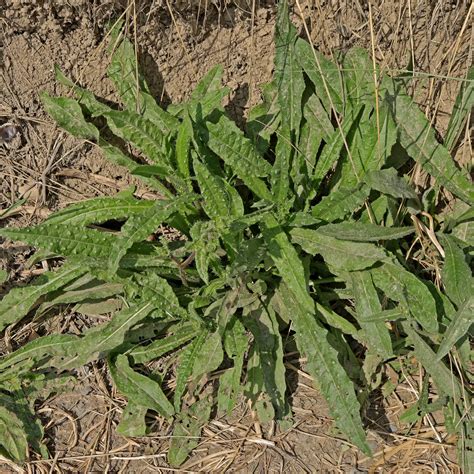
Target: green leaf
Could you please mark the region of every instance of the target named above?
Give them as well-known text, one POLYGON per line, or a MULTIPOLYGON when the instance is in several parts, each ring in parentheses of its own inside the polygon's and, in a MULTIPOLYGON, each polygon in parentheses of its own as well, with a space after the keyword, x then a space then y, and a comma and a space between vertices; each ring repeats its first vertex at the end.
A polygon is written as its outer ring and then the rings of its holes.
POLYGON ((228 219, 231 217, 240 217, 243 213, 243 203, 237 191, 232 187, 221 177, 214 173, 206 164, 194 159, 193 166, 201 193, 204 198, 203 206, 206 213, 210 218, 219 222, 223 219, 228 219))
POLYGON ((363 330, 363 337, 369 348, 373 350, 384 359, 387 359, 393 355, 392 343, 389 332, 384 322, 368 322, 372 315, 381 311, 382 309, 377 292, 369 272, 351 272, 352 289, 355 300, 355 306, 357 314, 357 319, 363 330))
POLYGON ((223 352, 221 335, 218 330, 207 335, 205 342, 202 345, 194 360, 192 372, 192 378, 195 380, 202 375, 213 371, 219 368, 223 360, 223 352))
POLYGON ((97 99, 93 93, 86 89, 82 88, 65 76, 58 66, 55 64, 54 68, 55 70, 55 76, 57 80, 74 91, 74 92, 78 98, 78 102, 82 105, 88 110, 92 117, 97 117, 110 110, 111 108, 97 100, 97 99))
POLYGON ((243 368, 245 354, 248 347, 248 337, 245 332, 245 328, 238 318, 233 317, 224 334, 224 346, 227 356, 232 359, 234 363, 233 367, 229 369, 219 378, 218 403, 218 412, 224 412, 229 415, 236 403, 239 395, 242 391, 242 387, 240 382, 243 368))
POLYGON ((163 392, 159 384, 152 379, 133 370, 130 366, 129 361, 126 355, 119 354, 114 362, 110 360, 109 365, 109 369, 115 385, 122 394, 126 396, 129 401, 138 406, 145 407, 155 411, 165 417, 171 417, 175 413, 172 405, 163 392))
POLYGON ((262 155, 267 151, 270 144, 270 138, 279 129, 281 121, 278 98, 278 93, 276 85, 274 81, 262 86, 263 102, 258 104, 249 110, 246 126, 246 130, 248 135, 251 139, 256 148, 262 155))
POLYGON ((301 38, 296 41, 295 50, 296 56, 299 63, 314 85, 316 93, 323 104, 329 115, 332 111, 331 102, 336 113, 342 113, 344 104, 344 94, 342 88, 341 74, 337 65, 328 60, 321 54, 313 49, 307 41, 301 38), (326 87, 329 92, 329 98, 327 94, 326 87))
POLYGON ((177 169, 181 176, 186 179, 190 178, 189 156, 191 143, 193 135, 193 126, 188 113, 186 113, 179 127, 176 142, 176 159, 177 169))
POLYGON ((471 184, 466 175, 457 168, 447 149, 436 140, 434 130, 426 117, 413 100, 402 90, 399 82, 395 79, 386 78, 382 84, 386 89, 386 100, 391 108, 392 114, 399 130, 399 141, 411 157, 421 165, 423 169, 436 178, 437 184, 445 187, 458 197, 470 204, 474 203, 474 192, 471 184))
POLYGON ((253 145, 231 121, 222 115, 217 123, 208 122, 206 125, 209 133, 208 144, 212 151, 222 158, 225 163, 228 164, 237 175, 257 196, 263 199, 272 200, 271 195, 265 183, 258 177, 265 177, 269 175, 271 170, 270 164, 261 157, 256 150, 253 145))
POLYGON ((33 307, 40 297, 57 290, 71 282, 87 272, 87 267, 77 264, 65 264, 59 271, 53 272, 48 272, 40 276, 27 286, 12 289, 0 302, 0 331, 2 331, 5 327, 22 319, 33 307))
POLYGON ((202 428, 208 421, 211 415, 212 403, 209 398, 204 398, 195 403, 184 412, 181 413, 181 419, 176 422, 171 439, 170 447, 168 454, 167 459, 171 466, 178 467, 184 462, 191 451, 198 445, 201 435, 202 428))
POLYGON ((136 242, 144 240, 151 234, 182 205, 183 200, 177 199, 173 201, 159 200, 154 203, 152 207, 137 215, 131 217, 122 228, 120 237, 114 239, 113 244, 109 249, 108 256, 109 266, 112 272, 116 272, 122 258, 130 247, 136 242))
POLYGON ((131 280, 137 285, 137 291, 140 295, 143 301, 149 302, 153 307, 154 309, 158 309, 162 314, 171 317, 177 317, 185 318, 187 314, 186 310, 182 307, 181 307, 177 297, 172 287, 167 280, 159 276, 151 270, 149 270, 142 273, 136 273, 131 280))
POLYGON ((317 218, 328 222, 332 222, 341 219, 354 212, 362 206, 369 195, 371 189, 367 186, 360 186, 351 189, 341 188, 331 192, 328 196, 323 197, 321 201, 312 208, 312 215, 317 218))
POLYGON ((441 360, 455 345, 461 338, 468 334, 469 330, 473 323, 474 307, 474 298, 472 295, 472 290, 467 295, 448 327, 437 352, 437 360, 441 360))
POLYGON ((31 362, 35 362, 46 357, 60 356, 58 357, 75 356, 77 353, 77 345, 80 340, 79 336, 67 335, 47 335, 32 341, 26 344, 12 353, 9 354, 0 359, 0 379, 8 376, 7 368, 14 368, 25 361, 31 362))
POLYGON ((454 303, 459 307, 468 299, 474 288, 471 269, 467 263, 463 250, 457 245, 454 238, 443 233, 441 241, 444 247, 445 255, 444 264, 442 268, 442 281, 447 294, 454 303))
POLYGON ((365 115, 367 119, 375 105, 375 90, 373 65, 369 57, 367 50, 359 47, 353 47, 344 55, 341 66, 343 71, 342 76, 345 93, 346 102, 345 107, 345 114, 351 114, 361 104, 366 105, 365 115))
POLYGON ((352 187, 357 185, 358 181, 364 177, 367 172, 380 169, 386 162, 397 139, 397 130, 392 118, 387 107, 381 106, 379 109, 379 124, 380 130, 377 129, 377 121, 373 116, 363 121, 360 121, 354 131, 350 146, 350 157, 346 154, 341 171, 341 183, 346 187, 352 187))
POLYGON ((301 354, 307 357, 307 364, 310 374, 315 378, 320 389, 328 403, 331 414, 334 418, 337 425, 345 435, 365 453, 370 454, 370 449, 367 444, 360 414, 360 406, 355 393, 353 384, 339 361, 339 353, 328 341, 328 332, 317 320, 314 308, 306 308, 297 297, 286 285, 280 288, 283 304, 291 314, 296 343, 301 354))
POLYGON ((414 190, 404 179, 399 177, 396 170, 393 168, 388 168, 388 169, 372 171, 368 172, 364 177, 365 183, 371 188, 385 194, 398 198, 417 199, 417 195, 414 190))
POLYGON ((331 122, 330 115, 324 108, 316 94, 312 94, 304 105, 303 110, 303 114, 309 125, 318 129, 322 139, 328 143, 334 132, 334 127, 331 122))
POLYGON ((444 141, 446 148, 451 151, 454 149, 455 145, 467 119, 472 112, 474 105, 474 68, 472 65, 469 70, 465 81, 462 82, 453 108, 444 141))
POLYGON ((219 235, 217 232, 215 227, 211 221, 205 222, 201 221, 197 221, 190 230, 190 234, 193 240, 192 247, 195 253, 195 257, 196 267, 200 277, 207 285, 209 282, 209 268, 214 262, 214 264, 218 263, 218 258, 216 257, 216 253, 220 246, 219 243, 219 235))
POLYGON ((109 255, 110 250, 117 239, 115 236, 109 233, 85 228, 79 232, 70 226, 45 223, 35 227, 20 229, 6 228, 0 229, 0 235, 15 240, 19 240, 31 245, 47 249, 57 255, 76 257, 76 256, 105 257, 109 255))
POLYGON ((116 426, 116 432, 122 436, 131 437, 141 437, 146 435, 146 427, 145 418, 148 408, 138 404, 133 401, 129 401, 123 410, 120 423, 116 426))
POLYGON ((382 265, 371 270, 372 275, 375 285, 379 288, 391 299, 400 302, 404 308, 408 309, 413 318, 419 322, 427 331, 434 333, 438 333, 438 327, 436 303, 427 287, 423 282, 397 262, 384 262, 382 265))
POLYGON ((317 231, 321 234, 334 237, 340 240, 347 240, 361 242, 376 242, 382 240, 388 240, 399 239, 408 235, 416 230, 412 227, 384 227, 369 223, 351 222, 343 222, 339 223, 320 226, 317 231))
POLYGON ((463 398, 462 394, 463 392, 458 380, 450 369, 442 362, 437 359, 437 355, 428 344, 413 327, 411 323, 407 321, 402 321, 401 324, 408 337, 408 342, 413 345, 413 353, 417 359, 423 366, 426 371, 431 375, 439 393, 452 397, 457 401, 461 401, 463 398))
POLYGON ((296 28, 290 22, 287 2, 279 2, 275 33, 275 68, 274 81, 278 91, 278 99, 281 117, 281 126, 279 130, 275 156, 275 161, 272 171, 271 182, 274 199, 284 211, 288 205, 289 177, 290 163, 293 156, 302 117, 302 97, 306 86, 301 68, 297 62, 294 49, 297 36, 296 28))
POLYGON ((88 330, 83 337, 76 342, 76 350, 78 355, 67 359, 64 364, 64 368, 74 368, 85 364, 91 360, 104 357, 115 348, 124 342, 126 334, 131 328, 149 315, 153 311, 153 306, 149 301, 129 308, 126 308, 114 315, 112 319, 109 323, 94 327, 88 330))
MULTIPOLYGON (((1 269, 0 270, 0 285, 4 283, 8 280, 9 276, 8 271, 1 269)), ((0 306, 1 308, 1 304, 0 302, 0 306)))
POLYGON ((295 48, 295 44, 298 37, 297 30, 290 21, 287 2, 279 2, 275 30, 275 65, 274 80, 278 90, 278 97, 281 113, 282 128, 292 132, 298 131, 302 117, 302 97, 305 86, 304 80, 301 68, 296 60, 295 48))
POLYGON ((133 215, 142 213, 153 206, 153 201, 138 200, 130 196, 115 196, 113 197, 101 197, 77 203, 72 205, 53 214, 45 220, 46 224, 77 225, 83 227, 93 224, 99 224, 114 219, 119 220, 133 215))
POLYGON ((157 163, 165 166, 167 159, 164 150, 164 135, 153 123, 136 113, 129 111, 111 111, 104 114, 108 125, 114 134, 126 141, 129 142, 139 150, 147 157, 157 163))
POLYGON ((210 332, 206 330, 202 330, 196 333, 196 337, 194 339, 181 353, 176 373, 176 384, 174 396, 174 408, 176 412, 181 412, 181 398, 185 391, 188 378, 190 377, 193 371, 195 361, 199 355, 200 352, 210 332))
POLYGON ((331 309, 317 302, 316 303, 316 308, 318 313, 324 318, 325 322, 334 328, 336 328, 346 334, 350 334, 356 338, 358 337, 358 329, 351 323, 331 309))
MULTIPOLYGON (((285 372, 285 368, 283 360, 283 345, 277 321, 274 313, 270 308, 260 307, 259 309, 252 311, 243 319, 246 326, 251 332, 254 338, 254 350, 258 353, 259 367, 253 367, 252 370, 261 370, 261 379, 263 382, 263 387, 251 387, 250 389, 258 398, 264 390, 269 397, 270 401, 274 407, 277 419, 281 420, 288 415, 288 407, 285 398, 286 387, 285 372)), ((248 374, 249 379, 253 378, 252 374, 248 374)))
POLYGON ((268 248, 268 251, 274 262, 281 276, 290 289, 295 295, 301 305, 309 310, 314 307, 313 301, 308 291, 302 263, 295 248, 290 242, 288 237, 278 223, 273 215, 269 214, 263 218, 261 225, 263 236, 268 248))
POLYGON ((362 270, 371 266, 378 262, 387 261, 389 258, 384 249, 373 244, 359 242, 345 241, 329 236, 325 235, 318 230, 297 228, 290 231, 292 241, 300 245, 304 251, 312 255, 320 254, 328 264, 335 268, 348 271, 362 270))
POLYGON ((114 83, 124 104, 129 111, 137 113, 141 115, 146 119, 154 123, 163 134, 173 133, 179 125, 179 121, 171 115, 158 106, 155 100, 151 95, 148 87, 144 78, 138 69, 136 52, 134 46, 120 31, 121 25, 115 27, 111 32, 111 49, 113 49, 112 59, 107 71, 108 75, 114 83))
POLYGON ((162 339, 157 340, 146 346, 140 346, 130 351, 129 356, 132 357, 135 364, 143 364, 151 360, 157 359, 161 356, 176 349, 185 344, 195 337, 196 333, 196 328, 194 323, 186 323, 179 326, 179 331, 172 335, 169 335, 162 339))
MULTIPOLYGON (((4 403, 4 398, 7 398, 6 395, 0 395, 0 448, 0 452, 3 451, 7 454, 9 458, 17 462, 23 462, 27 459, 28 451, 28 441, 24 426, 21 420, 14 411, 8 410, 4 403)), ((11 404, 14 404, 13 399, 11 404)))
POLYGON ((73 135, 77 137, 95 141, 99 140, 99 131, 93 124, 86 122, 79 104, 76 100, 63 97, 52 97, 45 93, 41 93, 41 99, 46 111, 61 127, 73 135))
MULTIPOLYGON (((337 128, 333 132, 322 152, 320 157, 316 163, 312 180, 314 189, 318 190, 319 186, 326 175, 338 160, 340 155, 343 150, 347 153, 345 149, 345 141, 350 143, 348 136, 354 127, 357 127, 364 107, 359 107, 354 115, 349 117, 342 122, 341 129, 337 128)), ((360 181, 360 175, 357 180, 360 181)), ((340 185, 345 185, 345 182, 340 185)))
MULTIPOLYGON (((92 281, 91 283, 83 286, 78 290, 67 291, 67 289, 63 289, 64 292, 42 304, 36 314, 41 313, 55 305, 77 303, 85 301, 90 302, 96 300, 101 300, 112 297, 123 292, 123 285, 119 283, 101 283, 97 281, 92 281)), ((107 313, 112 311, 103 311, 107 313)), ((106 303, 102 300, 102 304, 106 303)))
MULTIPOLYGON (((206 102, 206 98, 213 97, 215 92, 223 91, 222 85, 223 65, 216 65, 208 71, 204 77, 200 81, 191 94, 191 98, 195 103, 206 102)), ((209 112, 211 111, 211 108, 208 108, 209 112)))

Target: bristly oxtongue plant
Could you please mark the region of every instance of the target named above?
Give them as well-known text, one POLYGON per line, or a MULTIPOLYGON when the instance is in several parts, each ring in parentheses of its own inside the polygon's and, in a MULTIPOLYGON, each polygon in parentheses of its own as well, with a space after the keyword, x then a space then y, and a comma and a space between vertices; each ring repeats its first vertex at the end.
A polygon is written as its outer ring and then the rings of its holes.
POLYGON ((287 2, 280 1, 277 18, 274 79, 263 88, 263 102, 249 111, 245 130, 238 129, 221 104, 230 91, 221 86, 222 67, 216 66, 204 77, 186 102, 163 109, 156 103, 143 77, 138 74, 134 48, 117 24, 111 31, 111 63, 107 73, 116 86, 121 104, 112 108, 56 70, 58 79, 72 94, 62 98, 42 94, 43 106, 63 129, 100 147, 107 159, 125 168, 158 195, 156 200, 137 199, 132 188, 113 196, 95 198, 69 206, 32 228, 0 228, 0 235, 41 249, 36 260, 53 259, 58 270, 46 272, 27 286, 11 290, 0 303, 0 330, 51 315, 55 307, 67 305, 79 315, 110 315, 105 323, 93 318, 83 334, 51 334, 37 338, 0 358, 0 451, 18 463, 27 460, 28 447, 47 457, 41 423, 33 416, 35 400, 68 386, 72 370, 92 361, 103 360, 118 391, 129 400, 116 430, 127 437, 147 435, 146 414, 152 412, 169 420, 174 434, 167 459, 173 467, 182 464, 197 443, 203 426, 212 414, 229 414, 241 396, 247 397, 262 423, 276 419, 286 426, 291 420, 284 354, 297 349, 329 406, 330 412, 343 436, 365 453, 370 454, 361 414, 371 391, 385 387, 387 366, 416 359, 425 373, 423 393, 415 407, 403 415, 410 422, 443 408, 448 429, 459 434, 466 473, 473 447, 468 384, 471 380, 468 335, 472 320, 472 277, 469 265, 473 243, 473 191, 467 171, 458 168, 450 156, 474 100, 472 73, 461 90, 444 145, 438 142, 428 120, 406 93, 405 78, 382 76, 364 50, 354 48, 331 63, 300 36, 289 20, 287 2), (442 285, 436 286, 409 255, 417 239, 424 239, 440 264, 442 285), (441 186, 458 198, 454 215, 435 215, 436 229, 430 222, 441 186), (406 174, 414 161, 435 180, 435 186, 424 194, 414 188, 406 174), (162 235, 148 239, 161 228, 174 229, 174 240, 162 235), (108 232, 103 224, 112 220, 120 222, 120 231, 108 232), (428 395, 432 386, 438 395, 434 402, 428 395))

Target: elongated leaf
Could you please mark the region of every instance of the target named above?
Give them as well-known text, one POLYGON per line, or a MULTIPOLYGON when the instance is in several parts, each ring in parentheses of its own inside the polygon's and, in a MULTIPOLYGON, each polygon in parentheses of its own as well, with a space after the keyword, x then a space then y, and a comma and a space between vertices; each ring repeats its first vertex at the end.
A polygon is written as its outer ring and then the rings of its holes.
POLYGON ((209 135, 208 145, 212 151, 222 158, 234 171, 241 180, 258 196, 263 199, 271 200, 271 196, 265 184, 259 177, 264 177, 269 175, 271 168, 269 164, 259 155, 250 141, 244 137, 242 133, 237 129, 235 125, 223 116, 221 116, 217 123, 207 122, 207 128, 209 135))
POLYGON ((317 218, 328 222, 332 222, 341 219, 354 212, 362 206, 365 200, 369 195, 371 189, 367 186, 363 185, 352 189, 342 188, 332 192, 327 196, 323 197, 321 201, 312 208, 312 215, 317 218))
POLYGON ((426 330, 434 333, 438 333, 438 325, 436 304, 430 292, 423 282, 397 262, 387 262, 382 265, 371 270, 372 275, 375 285, 379 288, 391 299, 400 302, 403 307, 408 309, 413 318, 419 322, 426 330))
POLYGON ((334 131, 334 127, 331 122, 330 115, 324 108, 320 100, 314 93, 308 99, 303 108, 303 115, 311 127, 317 128, 323 140, 329 142, 334 131))
POLYGON ((295 332, 295 338, 299 351, 307 357, 308 370, 315 378, 320 389, 328 403, 331 414, 334 418, 339 429, 364 452, 370 453, 370 449, 367 444, 360 414, 360 406, 355 393, 353 384, 338 359, 339 353, 328 341, 328 333, 324 327, 319 324, 314 309, 306 308, 292 291, 285 285, 280 288, 282 301, 292 316, 292 321, 295 332))
POLYGON ((145 436, 146 432, 146 428, 145 417, 148 410, 146 407, 139 405, 132 401, 129 401, 123 411, 120 423, 117 425, 116 432, 121 435, 129 437, 138 437, 145 436))
POLYGON ((138 273, 134 275, 133 280, 137 285, 137 292, 139 292, 143 301, 146 301, 153 305, 153 308, 159 310, 165 315, 174 317, 178 316, 183 318, 186 317, 187 313, 185 309, 181 307, 177 297, 173 289, 166 279, 162 278, 152 271, 148 271, 143 273, 138 273))
POLYGON ((457 245, 455 239, 448 235, 443 234, 441 239, 445 252, 445 259, 442 271, 443 284, 450 299, 459 307, 465 302, 473 292, 474 287, 471 269, 467 263, 463 250, 457 245))
POLYGON ((133 359, 136 364, 142 364, 155 359, 189 342, 196 334, 196 328, 194 324, 190 323, 187 323, 179 327, 179 331, 172 335, 166 336, 165 338, 157 340, 146 346, 140 346, 132 350, 129 354, 133 359))
POLYGON ((178 209, 182 202, 178 199, 174 201, 156 201, 152 207, 141 213, 130 218, 122 228, 121 233, 121 237, 114 240, 114 244, 109 248, 108 259, 111 271, 115 272, 119 265, 121 259, 127 251, 135 242, 139 242, 146 239, 152 233, 167 219, 178 209))
POLYGON ((98 224, 109 220, 126 218, 132 215, 139 214, 153 206, 153 201, 138 200, 132 197, 116 197, 101 197, 77 203, 51 215, 45 222, 49 224, 75 225, 86 226, 93 223, 98 224))
POLYGON ((64 129, 76 137, 92 140, 99 140, 99 131, 93 124, 86 122, 79 104, 76 100, 63 97, 51 97, 46 93, 41 94, 41 99, 48 114, 64 129))
POLYGON ((183 178, 189 178, 190 174, 189 157, 191 140, 193 136, 193 126, 189 114, 186 113, 181 124, 180 124, 176 141, 176 159, 177 169, 183 178))
POLYGON ((274 262, 281 276, 290 289, 295 295, 301 305, 309 311, 313 309, 314 305, 313 301, 308 291, 304 271, 301 261, 295 248, 290 242, 287 236, 279 225, 274 216, 270 214, 264 217, 261 224, 263 236, 268 248, 268 251, 274 262))
MULTIPOLYGON (((344 187, 352 187, 357 185, 358 181, 364 177, 367 172, 380 169, 386 162, 391 153, 391 150, 397 139, 397 130, 389 111, 387 107, 379 107, 379 130, 377 127, 377 122, 373 116, 363 121, 359 121, 352 137, 350 148, 350 159, 347 153, 341 171, 341 176, 340 180, 344 187)), ((374 100, 373 93, 371 100, 374 100)))
POLYGON ((111 111, 111 108, 105 104, 99 101, 92 92, 79 86, 71 80, 65 76, 58 66, 55 64, 55 76, 57 80, 74 91, 78 99, 78 102, 88 110, 92 117, 96 117, 101 115, 105 112, 111 111))
POLYGON ((46 223, 35 227, 20 229, 6 228, 0 229, 0 235, 15 240, 19 240, 31 245, 50 250, 54 254, 65 256, 76 256, 105 257, 109 255, 110 250, 117 239, 114 235, 107 233, 85 228, 78 232, 72 227, 46 223))
POLYGON ((474 66, 471 66, 468 72, 467 77, 465 82, 461 82, 461 86, 455 102, 444 141, 445 145, 448 150, 452 151, 456 144, 456 142, 467 119, 472 112, 474 105, 474 66))
POLYGON ((248 337, 245 333, 245 328, 238 318, 234 317, 224 333, 224 345, 227 356, 233 360, 234 366, 226 371, 219 379, 218 404, 218 411, 229 414, 237 401, 238 396, 243 391, 240 383, 244 361, 244 357, 248 347, 248 337))
POLYGON ((343 317, 339 315, 334 311, 328 307, 316 302, 316 308, 318 313, 324 318, 325 322, 334 328, 336 328, 343 332, 343 333, 353 335, 357 340, 358 334, 358 330, 353 324, 343 317))
POLYGON ((206 213, 210 218, 218 221, 232 217, 240 217, 243 213, 243 203, 237 191, 233 188, 221 177, 215 174, 206 164, 194 159, 193 166, 201 192, 204 198, 204 202, 203 206, 206 213))
POLYGON ((249 110, 248 115, 248 119, 246 125, 246 130, 248 135, 251 139, 257 150, 263 155, 268 149, 271 136, 278 130, 281 122, 281 117, 279 107, 277 86, 274 81, 263 86, 262 90, 263 96, 263 103, 258 104, 249 110))
POLYGON ((25 287, 17 288, 12 289, 0 302, 0 332, 7 326, 22 319, 32 308, 41 296, 48 294, 66 285, 87 272, 87 267, 77 264, 70 264, 65 266, 56 272, 47 272, 25 287))
POLYGON ((321 234, 334 237, 340 240, 347 240, 361 242, 376 242, 382 240, 386 240, 399 239, 408 235, 416 230, 412 227, 384 227, 369 223, 351 222, 342 222, 337 224, 331 224, 319 227, 317 231, 321 234))
POLYGON ((159 107, 154 98, 150 95, 150 91, 143 76, 139 71, 137 63, 137 57, 134 45, 123 35, 121 35, 121 25, 112 29, 111 34, 111 42, 110 46, 113 51, 111 63, 107 71, 108 75, 114 83, 124 104, 131 112, 135 112, 139 114, 156 125, 160 131, 166 134, 174 132, 179 125, 179 121, 174 117, 159 107))
POLYGON ((278 92, 278 98, 281 114, 281 122, 276 149, 276 155, 271 177, 272 189, 275 201, 282 207, 288 207, 287 197, 289 189, 289 178, 290 164, 298 138, 300 125, 302 117, 302 98, 305 87, 304 79, 301 67, 296 61, 296 57, 294 49, 297 36, 296 28, 290 22, 287 2, 279 2, 275 34, 275 72, 274 79, 278 92))
POLYGON ((23 462, 26 460, 28 453, 28 441, 22 421, 14 412, 7 409, 2 398, 6 397, 4 394, 0 399, 0 450, 5 452, 9 457, 11 459, 17 462, 23 462))
POLYGON ((153 304, 146 302, 141 304, 125 309, 114 315, 110 322, 88 330, 82 338, 76 344, 76 350, 78 354, 76 357, 69 358, 65 361, 64 368, 71 368, 78 367, 94 359, 104 357, 112 350, 123 343, 126 334, 131 328, 149 315, 153 309, 153 304))
POLYGON ((353 47, 344 55, 341 66, 343 72, 342 77, 346 100, 345 109, 346 114, 353 113, 356 108, 361 104, 365 105, 364 119, 368 117, 375 105, 375 90, 373 65, 366 49, 358 47, 353 47))
MULTIPOLYGON (((277 320, 273 311, 268 311, 267 308, 262 307, 249 313, 244 320, 247 327, 251 332, 254 338, 255 349, 258 353, 260 365, 258 369, 254 366, 254 370, 262 370, 263 387, 254 387, 255 394, 259 396, 265 391, 274 407, 277 419, 283 419, 288 413, 288 407, 285 398, 286 387, 285 374, 285 369, 283 359, 283 346, 277 320)), ((248 378, 252 378, 251 373, 248 378)))
POLYGON ((198 84, 194 89, 191 95, 191 100, 197 103, 205 101, 206 97, 213 97, 213 93, 217 92, 222 90, 222 81, 223 69, 222 65, 216 65, 208 71, 204 77, 200 80, 198 84))
POLYGON ((12 353, 7 355, 0 359, 0 379, 7 375, 7 369, 11 367, 15 368, 19 364, 25 361, 30 361, 35 362, 45 357, 60 356, 58 357, 73 356, 77 354, 77 344, 80 339, 78 336, 70 335, 49 335, 34 340, 26 344, 12 353))
POLYGON ((113 133, 132 144, 146 155, 150 159, 163 165, 166 164, 166 156, 164 156, 164 150, 163 146, 164 136, 153 123, 142 117, 138 114, 130 111, 110 111, 105 114, 108 124, 113 133))
POLYGON ((209 334, 208 330, 201 330, 200 332, 196 332, 196 338, 182 351, 176 373, 176 384, 174 396, 174 408, 176 412, 180 412, 182 402, 181 398, 185 391, 188 378, 190 377, 193 371, 195 361, 199 354, 209 334))
POLYGON ((135 371, 130 366, 129 361, 126 355, 119 354, 114 362, 110 362, 109 365, 111 375, 116 386, 121 393, 126 396, 128 400, 139 406, 145 407, 153 410, 165 417, 171 417, 174 413, 174 408, 163 392, 159 384, 150 378, 135 371))
MULTIPOLYGON (((301 68, 296 60, 295 48, 295 44, 298 37, 296 28, 290 21, 287 2, 279 2, 276 22, 275 35, 275 65, 274 80, 278 90, 278 99, 281 112, 282 128, 292 132, 298 131, 299 129, 302 116, 302 106, 301 102, 305 84, 301 68)), ((290 140, 292 136, 287 136, 290 140)))
POLYGON ((196 380, 201 375, 214 371, 221 365, 223 358, 222 338, 218 330, 209 334, 201 347, 194 360, 192 372, 192 378, 196 380))
POLYGON ((321 254, 328 264, 337 269, 348 271, 362 270, 371 266, 378 262, 387 261, 389 258, 384 249, 373 244, 340 240, 330 236, 325 235, 317 230, 297 228, 290 231, 291 238, 293 242, 298 244, 308 253, 312 255, 321 254))
POLYGON ((207 284, 209 283, 209 268, 213 263, 218 265, 218 260, 216 257, 216 253, 220 246, 219 243, 219 236, 214 225, 210 222, 197 221, 193 226, 190 231, 193 242, 192 248, 195 253, 196 268, 202 280, 207 284))
POLYGON ((436 354, 429 345, 412 326, 410 322, 406 321, 401 323, 404 331, 407 333, 409 342, 413 345, 414 349, 413 353, 417 359, 423 366, 431 376, 440 394, 448 395, 458 401, 462 400, 462 389, 458 380, 450 369, 442 362, 438 360, 436 354))
POLYGON ((470 328, 474 323, 474 298, 471 291, 467 296, 463 303, 460 305, 459 309, 447 329, 437 353, 437 359, 440 360, 451 350, 460 339, 468 333, 470 328))
POLYGON ((372 314, 380 312, 382 309, 377 292, 369 272, 351 272, 352 290, 354 294, 357 319, 363 329, 364 335, 364 339, 369 347, 379 354, 382 358, 386 359, 392 356, 393 352, 391 340, 389 332, 383 321, 379 322, 368 322, 372 314))
MULTIPOLYGON (((323 139, 322 132, 316 123, 314 123, 312 117, 307 117, 308 113, 304 107, 303 113, 306 121, 302 124, 298 146, 298 153, 300 154, 303 161, 299 167, 297 163, 293 163, 293 179, 295 183, 300 184, 298 183, 309 181, 309 177, 313 174, 317 156, 323 139)), ((315 100, 319 100, 315 96, 311 96, 315 100)))
POLYGON ((303 69, 315 86, 316 93, 320 99, 328 113, 332 112, 331 102, 336 112, 342 112, 344 103, 344 96, 342 88, 342 77, 337 66, 318 52, 313 50, 311 46, 306 40, 300 38, 296 41, 295 50, 297 59, 303 69), (329 92, 329 98, 327 94, 326 87, 329 92))
POLYGON ((341 129, 338 128, 334 130, 328 142, 324 148, 320 157, 316 164, 312 179, 315 190, 319 188, 320 184, 326 175, 338 160, 340 155, 341 151, 345 149, 345 144, 344 140, 348 141, 347 137, 353 128, 357 126, 360 119, 363 108, 359 107, 354 115, 343 121, 341 129))
MULTIPOLYGON (((115 164, 127 168, 127 170, 132 171, 138 167, 138 163, 131 158, 127 155, 122 152, 119 148, 109 143, 103 138, 99 138, 99 143, 100 148, 103 152, 106 159, 115 164)), ((152 188, 156 188, 154 181, 149 179, 143 178, 152 188)))
POLYGON ((469 204, 474 204, 474 191, 468 179, 456 166, 447 149, 436 140, 434 130, 426 117, 412 99, 402 90, 399 82, 386 78, 383 83, 387 93, 387 101, 392 110, 392 114, 399 130, 399 139, 401 144, 407 151, 421 166, 437 180, 437 184, 445 187, 454 194, 469 204))
POLYGON ((115 296, 123 292, 124 286, 119 283, 102 283, 95 280, 90 283, 83 286, 77 290, 71 290, 63 289, 64 292, 42 304, 37 312, 40 313, 55 305, 77 303, 85 301, 101 300, 115 296))
POLYGON ((189 454, 198 444, 203 426, 207 423, 211 415, 212 403, 209 398, 203 398, 194 404, 184 412, 181 413, 181 419, 175 425, 167 459, 171 466, 178 467, 184 462, 189 454))
POLYGON ((397 197, 411 199, 416 199, 417 196, 414 190, 404 179, 399 177, 396 170, 393 167, 388 169, 368 172, 364 177, 365 183, 373 189, 392 196, 397 197))

